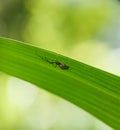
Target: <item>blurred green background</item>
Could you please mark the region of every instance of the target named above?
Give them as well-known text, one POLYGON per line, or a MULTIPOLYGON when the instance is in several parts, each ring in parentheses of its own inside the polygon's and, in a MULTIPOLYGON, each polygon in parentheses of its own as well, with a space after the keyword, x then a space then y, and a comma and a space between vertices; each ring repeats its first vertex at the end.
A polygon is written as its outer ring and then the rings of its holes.
MULTIPOLYGON (((120 18, 119 14, 120 10, 120 3, 116 0, 3 0, 5 1, 0 0, 0 36, 14 39, 30 43, 35 45, 67 56, 88 64, 105 70, 115 74, 120 75, 120 59, 119 61, 120 53, 120 18)), ((35 86, 31 84, 21 80, 14 77, 9 76, 1 72, 0 75, 0 130, 113 130, 111 128, 83 110, 66 101, 35 86)))

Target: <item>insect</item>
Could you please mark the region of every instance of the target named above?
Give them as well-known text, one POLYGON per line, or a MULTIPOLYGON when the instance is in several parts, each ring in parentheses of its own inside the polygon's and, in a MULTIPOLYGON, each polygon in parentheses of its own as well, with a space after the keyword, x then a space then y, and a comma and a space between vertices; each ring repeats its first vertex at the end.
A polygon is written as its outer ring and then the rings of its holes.
POLYGON ((69 68, 70 67, 58 61, 53 61, 53 62, 48 60, 45 56, 44 58, 39 55, 39 57, 42 57, 40 58, 51 64, 56 64, 54 65, 58 66, 63 70, 68 70, 69 68))
POLYGON ((52 62, 52 64, 56 64, 57 65, 63 70, 65 70, 69 69, 69 66, 66 65, 59 62, 60 61, 54 61, 56 62, 52 62))

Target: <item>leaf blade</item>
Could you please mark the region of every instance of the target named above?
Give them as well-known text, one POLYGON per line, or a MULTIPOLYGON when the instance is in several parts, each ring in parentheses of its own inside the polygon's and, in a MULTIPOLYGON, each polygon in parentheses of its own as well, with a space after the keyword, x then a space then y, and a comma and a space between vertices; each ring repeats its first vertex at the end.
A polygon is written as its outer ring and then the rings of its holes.
POLYGON ((112 127, 116 129, 119 129, 120 119, 120 112, 119 108, 120 104, 120 96, 119 98, 120 92, 120 77, 114 75, 98 69, 85 64, 52 52, 32 46, 31 45, 8 39, 2 38, 0 38, 0 70, 4 72, 32 83, 40 87, 61 97, 67 100, 89 112, 106 123, 112 127), (65 64, 71 67, 67 70, 63 70, 58 66, 56 67, 45 60, 46 57, 49 61, 59 61, 63 64, 65 64))

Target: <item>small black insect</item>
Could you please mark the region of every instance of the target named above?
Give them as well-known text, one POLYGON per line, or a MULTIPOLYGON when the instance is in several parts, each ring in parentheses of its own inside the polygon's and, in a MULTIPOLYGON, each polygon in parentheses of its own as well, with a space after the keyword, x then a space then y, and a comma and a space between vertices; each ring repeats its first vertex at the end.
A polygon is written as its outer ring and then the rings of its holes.
POLYGON ((66 65, 61 63, 62 62, 56 61, 52 62, 47 59, 45 59, 48 63, 52 64, 56 64, 58 66, 63 70, 65 70, 69 69, 69 66, 66 65))
POLYGON ((44 57, 38 56, 42 58, 41 59, 42 59, 51 64, 56 64, 54 65, 58 66, 63 70, 68 70, 69 68, 70 67, 66 65, 61 63, 62 62, 57 61, 51 62, 53 61, 49 61, 46 57, 43 58, 44 57))
POLYGON ((58 61, 54 62, 51 63, 58 65, 62 70, 66 70, 69 69, 69 66, 66 65, 61 63, 58 61))

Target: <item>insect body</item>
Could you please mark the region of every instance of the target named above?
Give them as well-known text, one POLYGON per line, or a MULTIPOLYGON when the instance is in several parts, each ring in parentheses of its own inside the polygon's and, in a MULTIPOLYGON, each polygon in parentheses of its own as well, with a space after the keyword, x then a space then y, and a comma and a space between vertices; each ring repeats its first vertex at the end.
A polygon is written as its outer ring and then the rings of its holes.
POLYGON ((69 68, 70 67, 66 65, 61 63, 62 62, 57 61, 53 61, 55 62, 49 61, 45 56, 44 58, 40 56, 41 58, 42 59, 51 64, 56 64, 54 65, 58 66, 63 70, 68 70, 69 68))
POLYGON ((62 62, 57 61, 53 62, 47 60, 45 60, 51 64, 55 64, 61 68, 62 70, 66 70, 69 69, 69 66, 66 65, 61 63, 62 62))
POLYGON ((54 62, 52 62, 59 66, 62 70, 66 70, 69 69, 69 66, 66 65, 61 63, 58 61, 54 62))

